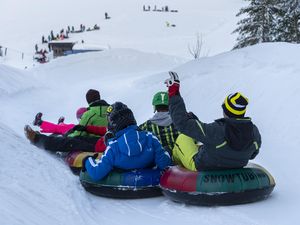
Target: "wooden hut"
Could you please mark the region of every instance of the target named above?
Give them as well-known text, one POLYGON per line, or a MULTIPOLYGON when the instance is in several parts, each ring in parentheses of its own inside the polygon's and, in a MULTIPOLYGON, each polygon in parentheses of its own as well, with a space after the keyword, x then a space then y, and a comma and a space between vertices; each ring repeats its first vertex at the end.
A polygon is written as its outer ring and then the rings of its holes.
POLYGON ((52 49, 54 58, 61 56, 64 56, 65 54, 65 52, 69 52, 73 50, 73 46, 75 45, 75 42, 66 42, 52 41, 54 42, 49 42, 49 47, 52 49))

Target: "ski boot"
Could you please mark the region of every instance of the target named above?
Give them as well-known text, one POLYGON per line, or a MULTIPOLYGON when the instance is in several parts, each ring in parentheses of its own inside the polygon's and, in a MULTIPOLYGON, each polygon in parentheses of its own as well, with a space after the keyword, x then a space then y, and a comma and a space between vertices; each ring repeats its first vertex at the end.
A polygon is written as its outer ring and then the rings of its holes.
POLYGON ((42 120, 42 115, 44 115, 40 112, 38 113, 37 113, 33 122, 33 125, 36 126, 41 126, 41 125, 43 121, 42 120))
POLYGON ((37 138, 38 133, 36 131, 32 130, 32 129, 29 125, 25 125, 24 130, 25 135, 28 140, 32 143, 35 143, 37 138))
POLYGON ((59 116, 58 123, 56 124, 64 123, 65 118, 66 117, 62 116, 60 118, 59 116))

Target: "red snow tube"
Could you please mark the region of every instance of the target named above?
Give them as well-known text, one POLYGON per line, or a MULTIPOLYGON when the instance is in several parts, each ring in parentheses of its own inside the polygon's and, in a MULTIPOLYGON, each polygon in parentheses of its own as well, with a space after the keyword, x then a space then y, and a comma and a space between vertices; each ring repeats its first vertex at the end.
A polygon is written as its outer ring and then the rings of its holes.
POLYGON ((264 199, 268 197, 274 189, 275 183, 274 179, 269 172, 259 165, 253 164, 249 164, 244 168, 236 169, 218 170, 194 172, 180 167, 178 166, 172 167, 163 174, 160 180, 160 186, 162 189, 164 195, 174 201, 197 205, 228 205, 248 203, 264 199))

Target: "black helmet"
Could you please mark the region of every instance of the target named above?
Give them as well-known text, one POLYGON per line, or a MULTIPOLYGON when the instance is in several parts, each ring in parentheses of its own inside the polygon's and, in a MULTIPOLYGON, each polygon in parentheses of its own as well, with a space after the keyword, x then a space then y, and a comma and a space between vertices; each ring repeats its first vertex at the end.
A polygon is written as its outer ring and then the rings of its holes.
POLYGON ((135 125, 137 124, 132 111, 124 104, 120 102, 115 102, 114 104, 110 105, 107 109, 107 114, 109 126, 108 129, 115 133, 131 125, 135 125))

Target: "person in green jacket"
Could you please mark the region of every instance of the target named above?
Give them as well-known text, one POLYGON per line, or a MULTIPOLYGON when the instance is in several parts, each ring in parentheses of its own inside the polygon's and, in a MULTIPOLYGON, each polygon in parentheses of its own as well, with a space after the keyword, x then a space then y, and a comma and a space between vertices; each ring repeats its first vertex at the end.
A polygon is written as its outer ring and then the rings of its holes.
POLYGON ((90 89, 86 94, 86 99, 89 104, 89 109, 82 116, 79 124, 72 128, 70 132, 61 136, 47 136, 35 131, 28 125, 24 126, 24 131, 25 135, 32 144, 40 148, 53 152, 68 152, 73 150, 90 151, 92 152, 97 150, 97 144, 100 138, 100 134, 96 135, 86 132, 89 124, 94 126, 101 127, 104 131, 108 124, 107 117, 107 109, 109 105, 106 101, 100 99, 100 93, 96 90, 90 89))
MULTIPOLYGON (((79 125, 85 126, 89 125, 100 126, 106 126, 108 125, 107 116, 107 108, 109 105, 106 101, 100 98, 100 94, 98 90, 90 89, 86 94, 86 99, 89 105, 86 112, 83 114, 80 120, 79 125)), ((85 132, 86 131, 71 130, 67 135, 69 137, 88 136, 92 137, 96 135, 85 132)))
POLYGON ((173 152, 173 160, 177 163, 192 171, 212 169, 221 169, 240 168, 245 166, 250 159, 254 159, 259 152, 261 145, 261 137, 258 128, 252 123, 251 118, 245 116, 248 99, 239 92, 234 93, 227 96, 222 104, 223 114, 224 117, 211 123, 204 123, 195 116, 191 116, 186 110, 185 104, 179 92, 180 82, 177 73, 173 72, 169 72, 170 78, 165 81, 168 88, 169 100, 169 106, 171 117, 175 126, 181 133, 177 139, 173 152))
POLYGON ((154 108, 154 116, 145 122, 143 124, 139 125, 140 129, 148 131, 152 133, 156 136, 157 136, 164 149, 171 153, 174 146, 176 140, 179 134, 172 121, 169 111, 169 100, 168 93, 166 92, 157 92, 153 97, 152 104, 154 108))

